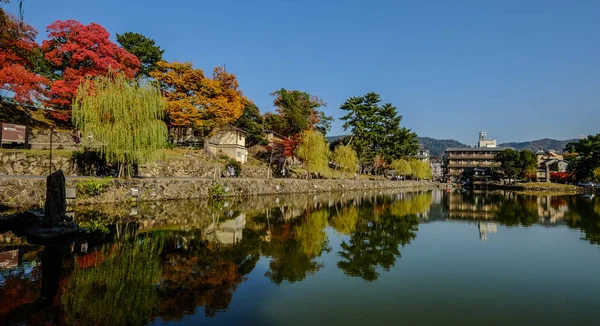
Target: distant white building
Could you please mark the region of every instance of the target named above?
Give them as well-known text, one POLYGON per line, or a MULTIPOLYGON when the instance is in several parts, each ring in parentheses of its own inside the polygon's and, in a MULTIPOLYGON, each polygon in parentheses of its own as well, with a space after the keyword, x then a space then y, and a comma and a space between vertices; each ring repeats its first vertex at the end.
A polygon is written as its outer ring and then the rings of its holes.
POLYGON ((431 160, 430 162, 430 166, 433 180, 439 180, 443 178, 443 165, 442 161, 438 159, 439 160, 431 160))
POLYGON ((478 147, 481 148, 495 148, 497 147, 497 143, 495 139, 487 139, 487 133, 485 132, 480 132, 479 135, 478 147))
POLYGON ((497 225, 496 223, 486 222, 479 222, 478 225, 480 240, 485 241, 487 240, 487 236, 488 234, 492 234, 497 232, 497 225))

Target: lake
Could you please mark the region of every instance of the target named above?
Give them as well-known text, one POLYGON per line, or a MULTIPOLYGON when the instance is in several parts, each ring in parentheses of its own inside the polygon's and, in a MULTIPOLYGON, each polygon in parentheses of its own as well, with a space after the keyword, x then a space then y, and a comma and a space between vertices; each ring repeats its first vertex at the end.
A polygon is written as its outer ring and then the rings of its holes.
POLYGON ((92 231, 90 235, 57 243, 40 245, 7 231, 0 231, 0 324, 135 325, 308 325, 588 325, 600 323, 596 308, 600 294, 600 199, 581 196, 540 196, 501 192, 436 191, 378 192, 302 195, 206 201, 180 201, 123 205, 77 207, 73 213, 76 219, 92 231))

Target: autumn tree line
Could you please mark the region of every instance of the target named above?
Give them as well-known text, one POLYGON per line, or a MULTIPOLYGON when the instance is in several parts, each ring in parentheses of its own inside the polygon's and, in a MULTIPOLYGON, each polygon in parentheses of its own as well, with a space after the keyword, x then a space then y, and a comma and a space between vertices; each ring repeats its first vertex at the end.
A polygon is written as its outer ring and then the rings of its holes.
MULTIPOLYGON (((596 134, 567 144, 564 150, 564 159, 569 163, 567 172, 559 172, 558 162, 550 163, 547 168, 550 173, 550 181, 562 183, 580 181, 591 181, 596 183, 600 183, 600 134, 596 134)), ((538 166, 538 161, 536 155, 532 152, 528 150, 519 151, 512 149, 507 149, 495 155, 495 165, 491 168, 494 173, 501 174, 507 178, 514 180, 518 177, 528 180, 535 180, 537 177, 537 172, 538 168, 546 168, 543 166, 538 166)))
POLYGON ((400 125, 402 118, 392 104, 383 102, 376 92, 349 98, 339 108, 346 113, 342 118, 344 129, 350 131, 350 136, 329 144, 323 136, 329 131, 333 118, 324 113, 325 101, 314 95, 298 90, 279 89, 272 92, 274 111, 261 114, 259 108, 243 94, 236 76, 221 67, 215 67, 209 75, 191 63, 163 60, 164 50, 152 39, 139 33, 127 32, 116 35, 117 44, 111 41, 109 32, 99 24, 93 23, 86 25, 74 20, 56 21, 47 26, 47 38, 39 44, 35 41, 38 32, 25 22, 3 11, 0 6, 0 89, 9 92, 17 103, 40 105, 50 108, 49 117, 59 123, 64 123, 94 136, 97 141, 105 145, 102 149, 109 159, 118 163, 139 163, 151 159, 151 152, 169 142, 177 144, 181 136, 190 132, 206 140, 217 130, 226 126, 234 126, 248 132, 247 146, 260 145, 267 147, 272 156, 280 159, 295 156, 302 160, 310 171, 325 171, 331 167, 348 172, 382 173, 383 169, 404 164, 401 160, 407 160, 412 170, 403 174, 425 179, 428 175, 425 166, 408 160, 416 154, 418 147, 416 133, 400 125), (268 130, 281 136, 283 140, 268 147, 263 130, 268 130))

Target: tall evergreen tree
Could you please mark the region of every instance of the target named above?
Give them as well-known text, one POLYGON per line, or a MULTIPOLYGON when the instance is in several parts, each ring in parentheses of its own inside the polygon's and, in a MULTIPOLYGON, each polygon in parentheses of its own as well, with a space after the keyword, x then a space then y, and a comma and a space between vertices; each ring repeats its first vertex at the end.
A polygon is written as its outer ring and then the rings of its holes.
POLYGON ((247 101, 244 109, 242 114, 234 124, 237 127, 247 132, 246 145, 251 146, 257 144, 266 144, 266 140, 264 136, 264 130, 263 122, 264 120, 260 113, 259 109, 252 101, 247 101))
POLYGON ((160 47, 156 45, 154 40, 138 33, 130 32, 126 32, 122 34, 116 34, 117 41, 124 49, 138 57, 141 64, 140 68, 136 76, 144 78, 150 76, 149 73, 154 70, 158 69, 157 63, 162 60, 162 56, 164 52, 160 47))
POLYGON ((346 121, 343 126, 345 130, 351 129, 351 145, 356 149, 360 163, 364 168, 371 165, 374 157, 378 154, 388 163, 394 160, 409 157, 416 154, 418 147, 417 135, 409 129, 400 126, 402 116, 398 115, 396 107, 389 103, 380 105, 381 99, 378 94, 372 92, 362 96, 349 98, 341 107, 341 109, 349 112, 340 120, 346 121))

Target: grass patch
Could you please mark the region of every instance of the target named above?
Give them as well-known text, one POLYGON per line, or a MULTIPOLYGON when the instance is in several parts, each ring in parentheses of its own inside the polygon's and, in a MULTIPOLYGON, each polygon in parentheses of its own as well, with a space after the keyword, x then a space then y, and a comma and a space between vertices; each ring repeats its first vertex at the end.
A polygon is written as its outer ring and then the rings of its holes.
POLYGON ((542 189, 540 188, 547 189, 571 189, 575 190, 579 187, 572 185, 556 183, 536 182, 533 182, 529 183, 518 183, 514 186, 519 187, 526 189, 542 189))
MULTIPOLYGON (((50 151, 49 150, 39 149, 10 149, 2 148, 4 149, 0 149, 0 153, 22 153, 30 155, 49 155, 50 151)), ((55 149, 53 149, 52 152, 53 155, 62 156, 70 158, 74 152, 78 151, 77 150, 55 149)))
POLYGON ((90 179, 79 181, 76 186, 78 193, 85 197, 94 197, 106 192, 112 183, 112 178, 108 177, 107 178, 97 179, 90 179))
POLYGON ((166 160, 170 160, 183 159, 184 157, 184 153, 187 151, 175 149, 161 149, 157 151, 158 156, 166 160))

